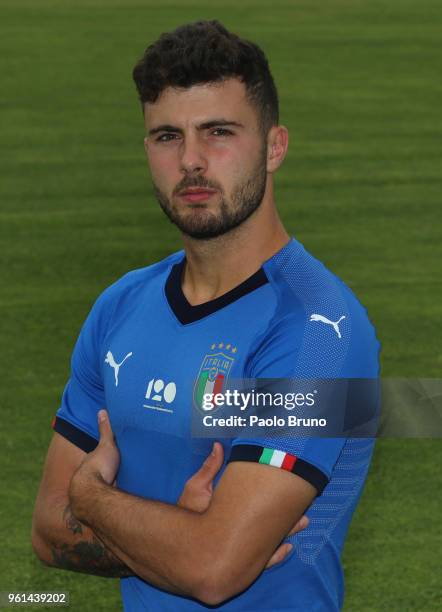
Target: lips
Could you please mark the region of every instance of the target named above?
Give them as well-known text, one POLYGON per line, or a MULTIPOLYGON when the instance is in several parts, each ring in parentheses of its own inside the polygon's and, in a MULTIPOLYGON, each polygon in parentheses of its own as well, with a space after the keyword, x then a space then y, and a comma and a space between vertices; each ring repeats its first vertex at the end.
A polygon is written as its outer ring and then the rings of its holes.
POLYGON ((200 188, 196 189, 189 189, 179 192, 179 196, 188 201, 195 202, 203 201, 208 199, 214 195, 216 191, 209 189, 200 188))

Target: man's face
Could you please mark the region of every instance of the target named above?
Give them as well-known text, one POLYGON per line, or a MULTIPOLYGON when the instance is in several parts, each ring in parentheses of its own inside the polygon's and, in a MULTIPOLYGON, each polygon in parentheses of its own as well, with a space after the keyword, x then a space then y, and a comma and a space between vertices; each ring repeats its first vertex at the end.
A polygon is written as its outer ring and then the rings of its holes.
POLYGON ((167 88, 155 103, 145 105, 145 119, 147 131, 145 146, 156 196, 162 208, 171 221, 186 235, 199 239, 208 239, 222 235, 244 222, 259 206, 264 196, 267 174, 267 148, 265 139, 259 126, 257 110, 247 101, 245 86, 237 79, 229 79, 224 82, 196 85, 188 89, 167 88))

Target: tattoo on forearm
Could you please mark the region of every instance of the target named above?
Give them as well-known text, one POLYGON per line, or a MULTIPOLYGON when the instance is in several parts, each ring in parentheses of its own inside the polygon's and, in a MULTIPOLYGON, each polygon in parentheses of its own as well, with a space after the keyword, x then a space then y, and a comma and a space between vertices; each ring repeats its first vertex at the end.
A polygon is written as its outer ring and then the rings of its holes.
MULTIPOLYGON (((105 546, 95 535, 92 535, 92 540, 83 540, 79 541, 74 544, 61 543, 51 547, 54 565, 60 568, 75 571, 109 577, 124 577, 133 575, 130 569, 108 549, 105 546)), ((63 518, 68 530, 75 535, 83 535, 83 525, 75 518, 68 504, 63 512, 63 518)))
POLYGON ((52 553, 55 566, 64 569, 108 577, 123 577, 132 575, 130 569, 126 566, 109 551, 104 546, 95 536, 92 541, 81 541, 74 545, 70 545, 66 543, 59 544, 57 547, 52 547, 52 553))

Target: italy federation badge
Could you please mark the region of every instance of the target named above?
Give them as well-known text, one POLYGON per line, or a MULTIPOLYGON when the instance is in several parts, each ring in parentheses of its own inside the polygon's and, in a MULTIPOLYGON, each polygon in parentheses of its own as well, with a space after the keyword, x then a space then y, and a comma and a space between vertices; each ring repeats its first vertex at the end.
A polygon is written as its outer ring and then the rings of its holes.
MULTIPOLYGON (((205 412, 203 405, 203 399, 206 394, 214 395, 223 391, 224 382, 228 378, 234 359, 234 355, 238 349, 231 344, 219 343, 211 344, 211 352, 205 355, 194 388, 194 392, 193 396, 194 402, 201 411, 205 412)), ((216 405, 211 411, 216 410, 216 405)))

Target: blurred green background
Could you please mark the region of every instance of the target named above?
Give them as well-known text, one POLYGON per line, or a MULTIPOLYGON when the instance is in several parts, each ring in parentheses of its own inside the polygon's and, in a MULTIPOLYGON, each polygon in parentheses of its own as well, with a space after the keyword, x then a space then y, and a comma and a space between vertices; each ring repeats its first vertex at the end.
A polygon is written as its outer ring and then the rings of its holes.
MULTIPOLYGON (((81 324, 98 293, 128 270, 147 265, 180 248, 179 235, 164 218, 152 196, 143 150, 143 123, 131 76, 132 66, 150 41, 179 24, 203 18, 218 18, 229 28, 261 45, 267 53, 280 92, 282 122, 289 127, 291 140, 289 155, 277 177, 277 200, 286 226, 309 250, 354 289, 366 307, 382 342, 382 376, 440 377, 442 358, 440 332, 441 310, 441 183, 442 5, 439 0, 182 1, 114 0, 0 0, 0 103, 2 123, 0 134, 1 333, 0 528, 0 590, 70 590, 73 610, 121 610, 117 581, 43 568, 30 551, 30 529, 32 510, 45 454, 51 435, 50 423, 69 373, 69 357, 81 324)), ((345 611, 440 610, 441 514, 440 444, 438 440, 379 440, 367 485, 353 522, 344 553, 347 590, 345 611)))

